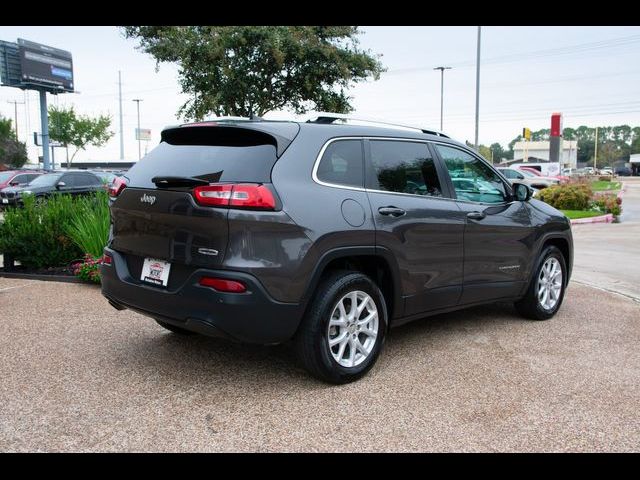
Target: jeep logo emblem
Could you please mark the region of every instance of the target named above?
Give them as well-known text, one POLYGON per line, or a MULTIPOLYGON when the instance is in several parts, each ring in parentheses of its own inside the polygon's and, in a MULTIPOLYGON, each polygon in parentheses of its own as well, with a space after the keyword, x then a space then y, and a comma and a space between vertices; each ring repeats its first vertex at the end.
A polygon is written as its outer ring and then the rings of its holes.
POLYGON ((140 198, 140 202, 144 203, 148 203, 151 205, 153 205, 155 203, 156 199, 156 197, 145 194, 141 197, 140 198))

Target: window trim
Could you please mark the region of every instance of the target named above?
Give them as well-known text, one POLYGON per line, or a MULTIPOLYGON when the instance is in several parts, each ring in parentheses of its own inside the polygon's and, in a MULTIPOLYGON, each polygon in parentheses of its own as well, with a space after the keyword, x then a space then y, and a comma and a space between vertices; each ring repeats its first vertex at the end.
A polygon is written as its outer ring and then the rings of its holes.
POLYGON ((494 206, 499 205, 506 205, 513 202, 513 191, 510 182, 500 172, 472 150, 456 145, 444 142, 433 141, 435 153, 445 170, 449 185, 451 189, 452 197, 455 201, 469 204, 494 206), (453 185, 450 173, 449 173, 444 160, 435 146, 437 144, 452 148, 457 149, 469 154, 483 163, 498 175, 498 177, 502 182, 508 197, 502 202, 497 203, 491 202, 479 202, 457 198, 457 194, 453 185))

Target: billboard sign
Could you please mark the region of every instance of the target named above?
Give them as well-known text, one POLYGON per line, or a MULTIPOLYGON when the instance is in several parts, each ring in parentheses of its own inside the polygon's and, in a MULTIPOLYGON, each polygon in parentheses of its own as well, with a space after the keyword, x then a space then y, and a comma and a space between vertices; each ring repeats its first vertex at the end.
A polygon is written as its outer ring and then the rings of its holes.
POLYGON ((22 79, 22 84, 27 84, 46 87, 65 92, 74 92, 73 65, 71 53, 57 48, 51 47, 22 39, 17 40, 18 45, 22 79))
POLYGON ((139 128, 141 129, 136 128, 136 140, 146 141, 150 141, 151 139, 151 129, 147 129, 139 128))

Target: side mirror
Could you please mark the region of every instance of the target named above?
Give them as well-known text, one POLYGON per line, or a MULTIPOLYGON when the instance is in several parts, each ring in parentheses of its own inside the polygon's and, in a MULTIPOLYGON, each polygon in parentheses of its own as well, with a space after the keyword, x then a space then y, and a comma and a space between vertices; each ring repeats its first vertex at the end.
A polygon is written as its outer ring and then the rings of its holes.
POLYGON ((533 189, 527 185, 520 183, 513 183, 512 188, 513 186, 513 191, 515 199, 519 201, 528 201, 532 197, 533 193, 533 189))
POLYGON ((56 184, 56 188, 59 189, 66 187, 66 183, 62 181, 60 181, 56 184))
POLYGON ((13 181, 9 183, 9 186, 17 186, 21 184, 17 181, 13 181))

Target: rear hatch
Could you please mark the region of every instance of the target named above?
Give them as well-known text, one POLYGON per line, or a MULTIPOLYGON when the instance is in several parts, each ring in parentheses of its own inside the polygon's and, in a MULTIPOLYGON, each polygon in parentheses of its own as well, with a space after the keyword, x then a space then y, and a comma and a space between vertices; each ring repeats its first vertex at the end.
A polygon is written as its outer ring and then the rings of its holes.
POLYGON ((131 275, 139 279, 145 257, 168 261, 172 264, 169 287, 184 279, 197 267, 214 268, 223 263, 228 241, 228 206, 212 206, 195 197, 195 189, 210 185, 227 187, 241 183, 271 188, 271 169, 277 160, 298 133, 299 125, 287 122, 248 122, 244 124, 217 124, 208 122, 163 130, 161 143, 125 174, 126 186, 113 201, 111 208, 113 222, 110 247, 125 254, 131 275))

